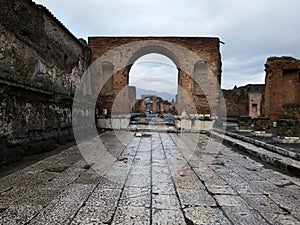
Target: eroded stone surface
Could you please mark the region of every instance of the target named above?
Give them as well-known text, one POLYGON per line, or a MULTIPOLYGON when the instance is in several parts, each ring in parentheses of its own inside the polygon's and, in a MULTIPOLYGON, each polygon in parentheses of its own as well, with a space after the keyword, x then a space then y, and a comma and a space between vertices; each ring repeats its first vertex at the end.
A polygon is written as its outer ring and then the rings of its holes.
POLYGON ((231 224, 229 220, 223 215, 222 211, 218 209, 205 206, 199 206, 191 208, 190 208, 183 210, 185 211, 185 215, 188 220, 193 221, 194 224, 210 224, 227 225, 231 224))
POLYGON ((211 140, 205 135, 187 134, 181 135, 152 132, 150 137, 135 137, 133 133, 123 131, 118 133, 119 138, 123 140, 123 144, 114 141, 113 132, 108 132, 100 137, 116 158, 109 170, 104 174, 97 174, 82 158, 72 157, 78 149, 74 148, 63 152, 1 179, 0 184, 0 224, 7 224, 118 224, 238 224, 299 224, 299 215, 300 183, 299 179, 274 171, 270 168, 266 169, 261 163, 242 155, 223 145, 211 140), (202 146, 209 143, 210 147, 202 146), (50 172, 47 168, 52 168, 50 172))

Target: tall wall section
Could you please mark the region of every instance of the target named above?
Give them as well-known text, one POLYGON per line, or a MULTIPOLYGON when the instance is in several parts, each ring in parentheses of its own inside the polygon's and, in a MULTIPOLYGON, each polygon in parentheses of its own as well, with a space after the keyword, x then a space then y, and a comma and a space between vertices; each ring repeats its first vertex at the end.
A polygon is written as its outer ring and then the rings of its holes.
POLYGON ((269 57, 265 65, 266 75, 266 113, 271 121, 276 121, 281 118, 292 118, 300 120, 300 60, 290 57, 269 57))
POLYGON ((13 155, 29 154, 32 150, 30 147, 33 142, 42 142, 48 139, 72 134, 71 119, 71 112, 74 93, 85 68, 89 65, 89 49, 84 41, 76 38, 43 6, 37 5, 30 0, 2 0, 0 14, 0 129, 0 165, 14 160, 13 155), (15 150, 15 146, 22 146, 21 151, 15 150))

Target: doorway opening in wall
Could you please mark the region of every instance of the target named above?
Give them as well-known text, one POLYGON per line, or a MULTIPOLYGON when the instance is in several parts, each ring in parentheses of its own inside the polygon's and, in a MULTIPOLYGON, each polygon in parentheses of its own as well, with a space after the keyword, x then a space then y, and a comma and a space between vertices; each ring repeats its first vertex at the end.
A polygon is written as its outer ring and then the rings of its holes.
POLYGON ((150 53, 138 58, 133 64, 130 69, 128 79, 128 83, 131 90, 135 90, 136 95, 134 103, 132 106, 130 111, 131 115, 131 123, 135 123, 170 124, 174 125, 174 117, 177 113, 176 111, 178 87, 178 76, 179 72, 177 67, 172 60, 162 54, 150 53))

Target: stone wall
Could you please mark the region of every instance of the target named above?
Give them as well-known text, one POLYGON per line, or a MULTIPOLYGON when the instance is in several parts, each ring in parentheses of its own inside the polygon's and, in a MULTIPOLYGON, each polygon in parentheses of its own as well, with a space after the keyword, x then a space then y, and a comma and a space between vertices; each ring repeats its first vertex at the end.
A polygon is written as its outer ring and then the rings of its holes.
POLYGON ((79 83, 84 70, 89 64, 89 49, 84 41, 76 38, 44 7, 36 4, 29 0, 5 0, 1 2, 0 19, 0 112, 0 148, 1 160, 0 165, 12 161, 12 148, 21 145, 29 152, 22 152, 29 155, 32 149, 25 147, 35 142, 42 142, 50 138, 55 138, 66 135, 72 134, 71 114, 73 97, 76 87, 79 83))
POLYGON ((300 60, 289 57, 269 57, 265 65, 266 77, 265 79, 266 83, 266 115, 270 118, 271 122, 277 121, 279 119, 295 119, 300 120, 300 116, 299 112, 300 106, 300 60))
MULTIPOLYGON (((257 117, 258 115, 260 116, 264 116, 265 114, 265 109, 264 105, 265 97, 265 85, 263 84, 250 84, 248 85, 239 87, 235 87, 231 90, 222 90, 225 102, 227 113, 227 117, 236 117, 236 118, 240 116, 251 116, 257 117), (260 112, 256 112, 254 116, 252 111, 251 108, 251 104, 253 103, 257 103, 261 102, 259 106, 257 106, 257 110, 260 112), (259 102, 258 100, 259 98, 260 100, 259 102)), ((226 109, 222 109, 223 113, 223 115, 226 115, 225 110, 226 109)))

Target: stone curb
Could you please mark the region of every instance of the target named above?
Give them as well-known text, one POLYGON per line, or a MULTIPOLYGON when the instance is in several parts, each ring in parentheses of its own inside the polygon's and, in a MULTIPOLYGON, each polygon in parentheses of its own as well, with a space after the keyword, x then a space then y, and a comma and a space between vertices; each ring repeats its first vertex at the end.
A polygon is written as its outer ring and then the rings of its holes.
POLYGON ((238 138, 231 137, 225 132, 217 129, 213 130, 215 131, 211 131, 211 137, 222 139, 224 143, 226 143, 232 146, 237 147, 241 150, 246 152, 253 156, 278 168, 286 172, 288 172, 296 176, 296 177, 300 177, 300 163, 299 161, 283 155, 273 152, 272 152, 267 149, 266 148, 257 146, 251 143, 245 142, 247 141, 236 139, 238 138))
POLYGON ((163 130, 159 129, 147 128, 127 128, 129 129, 125 129, 125 131, 134 132, 149 132, 164 133, 180 133, 179 131, 175 130, 163 130))
MULTIPOLYGON (((290 151, 286 149, 269 144, 252 138, 243 136, 238 134, 227 131, 225 131, 225 134, 229 136, 240 140, 245 141, 259 147, 262 147, 271 151, 279 154, 285 156, 295 159, 299 161, 300 161, 300 154, 290 151)), ((216 128, 213 130, 219 133, 224 133, 224 131, 216 128)))

